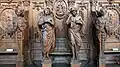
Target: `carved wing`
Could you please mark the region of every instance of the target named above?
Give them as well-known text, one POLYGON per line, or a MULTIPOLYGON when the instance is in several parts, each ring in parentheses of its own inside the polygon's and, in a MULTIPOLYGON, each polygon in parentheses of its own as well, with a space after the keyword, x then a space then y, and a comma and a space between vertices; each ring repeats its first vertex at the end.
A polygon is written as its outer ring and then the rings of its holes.
POLYGON ((35 29, 34 27, 34 35, 36 36, 34 36, 36 40, 37 41, 42 42, 42 24, 44 23, 44 19, 43 16, 44 18, 44 13, 42 12, 40 12, 38 18, 37 26, 38 25, 35 29))
POLYGON ((44 15, 43 12, 40 12, 39 16, 38 17, 38 23, 37 23, 40 29, 41 28, 43 28, 41 26, 44 22, 44 17, 43 19, 44 15))

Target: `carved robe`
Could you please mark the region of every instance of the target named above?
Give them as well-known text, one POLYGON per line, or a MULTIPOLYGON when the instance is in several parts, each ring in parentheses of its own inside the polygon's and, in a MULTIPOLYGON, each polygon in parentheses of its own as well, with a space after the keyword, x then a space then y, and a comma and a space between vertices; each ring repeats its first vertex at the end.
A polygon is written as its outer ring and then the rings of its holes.
POLYGON ((83 22, 80 16, 72 17, 74 16, 69 16, 68 19, 67 23, 69 28, 70 41, 72 45, 73 48, 73 45, 75 49, 77 52, 80 48, 82 39, 81 38, 80 32, 83 25, 83 22))
POLYGON ((40 17, 39 21, 38 25, 39 23, 39 27, 41 27, 42 33, 42 41, 44 48, 44 57, 47 57, 48 58, 47 54, 48 56, 50 52, 53 51, 54 47, 55 49, 55 31, 54 26, 55 24, 53 20, 53 16, 49 15, 46 16, 44 16, 40 17))

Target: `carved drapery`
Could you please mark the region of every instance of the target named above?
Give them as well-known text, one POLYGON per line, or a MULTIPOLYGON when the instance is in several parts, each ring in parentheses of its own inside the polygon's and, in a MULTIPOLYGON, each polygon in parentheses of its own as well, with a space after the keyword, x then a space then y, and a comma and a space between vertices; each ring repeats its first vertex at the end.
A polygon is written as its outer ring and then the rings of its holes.
MULTIPOLYGON (((31 43, 32 43, 33 46, 33 42, 34 40, 34 47, 40 43, 40 39, 41 37, 39 36, 41 32, 40 31, 37 26, 37 16, 43 11, 46 6, 50 7, 53 12, 55 16, 58 20, 61 19, 65 19, 68 14, 71 7, 75 5, 79 10, 78 12, 84 21, 84 25, 82 38, 84 42, 82 42, 83 44, 81 51, 84 50, 90 50, 91 43, 88 43, 88 39, 90 39, 88 36, 89 26, 90 23, 89 22, 90 18, 89 20, 90 7, 89 0, 71 0, 44 0, 46 1, 40 0, 18 0, 21 1, 22 5, 23 8, 28 10, 30 11, 29 16, 29 25, 31 25, 30 30, 32 27, 32 30, 30 34, 30 39, 33 39, 30 44, 31 47, 31 43)), ((119 27, 119 23, 118 23, 120 20, 119 21, 120 12, 119 14, 120 10, 119 6, 120 4, 117 2, 120 0, 115 0, 107 2, 107 0, 104 2, 99 1, 101 0, 90 0, 94 2, 92 2, 92 7, 96 7, 91 10, 99 10, 101 8, 105 7, 106 11, 107 9, 107 14, 105 18, 106 22, 106 28, 109 35, 108 34, 104 37, 106 38, 105 49, 108 49, 109 51, 108 47, 110 47, 110 49, 114 46, 112 45, 117 45, 113 47, 115 47, 119 46, 120 38, 119 27), (111 46, 108 46, 109 45, 111 46)), ((13 21, 14 17, 18 17, 17 16, 14 11, 16 6, 18 5, 17 2, 19 1, 15 0, 5 0, 5 2, 1 0, 0 1, 0 13, 1 11, 0 17, 2 18, 0 22, 0 31, 1 29, 0 36, 2 40, 1 41, 0 40, 1 44, 0 45, 2 49, 2 47, 6 47, 2 41, 4 39, 9 37, 11 39, 18 38, 15 36, 19 36, 15 34, 16 30, 16 23, 14 24, 15 26, 13 26, 11 22, 13 21), (4 36, 1 34, 5 33, 6 30, 8 36, 1 37, 4 36), (12 19, 10 20, 6 20, 6 17, 10 17, 12 19), (9 21, 8 23, 3 23, 5 22, 3 21, 9 21), (7 27, 9 26, 8 24, 9 22, 10 26, 11 27, 7 27), (12 32, 11 34, 8 32, 12 32), (14 16, 12 17, 10 16, 14 16), (10 29, 7 29, 8 28, 10 29)), ((15 40, 10 42, 8 47, 12 45, 12 47, 16 50, 18 49, 15 40)), ((62 28, 62 23, 57 22, 57 24, 59 27, 60 30, 64 30, 64 28, 62 28)), ((82 52, 78 54, 83 55, 85 57, 82 52)), ((37 50, 40 46, 37 48, 33 48, 37 50)), ((87 51, 86 51, 83 53, 87 52, 86 54, 89 52, 87 51)), ((8 38, 6 41, 9 40, 8 38)), ((31 50, 33 49, 30 47, 31 50)), ((56 31, 59 32, 59 30, 56 31)), ((91 41, 93 39, 89 40, 91 41)), ((23 38, 24 40, 24 35, 23 38)), ((33 57, 35 57, 34 55, 33 57)))
MULTIPOLYGON (((40 14, 43 10, 45 6, 46 8, 46 6, 51 8, 52 11, 56 19, 55 18, 56 26, 57 28, 58 26, 59 30, 58 29, 55 31, 58 31, 57 34, 58 35, 61 33, 61 34, 65 32, 60 32, 62 30, 63 31, 64 30, 63 27, 64 29, 63 24, 65 23, 65 19, 68 14, 70 9, 68 8, 75 6, 75 2, 77 4, 77 8, 80 10, 78 10, 79 14, 85 22, 82 24, 84 24, 84 28, 81 30, 83 30, 82 33, 83 31, 82 35, 81 35, 84 40, 82 41, 84 41, 81 49, 82 50, 85 52, 88 52, 86 51, 90 48, 89 47, 87 43, 87 39, 86 41, 87 37, 86 39, 87 32, 86 28, 87 30, 88 21, 87 20, 89 19, 87 19, 89 15, 88 16, 89 12, 89 3, 87 2, 82 2, 81 4, 81 1, 77 1, 77 2, 74 0, 67 0, 69 1, 65 0, 55 0, 53 1, 49 0, 45 0, 45 3, 41 1, 33 1, 32 4, 34 6, 30 7, 34 9, 31 10, 34 12, 33 15, 35 14, 36 16, 33 16, 33 20, 34 24, 33 22, 33 27, 36 27, 35 30, 37 28, 36 24, 37 24, 36 21, 37 23, 37 19, 34 18, 37 16, 39 15, 37 14, 40 14), (50 2, 49 4, 47 3, 50 2), (60 33, 58 33, 59 31, 60 33)), ((84 53, 84 59, 86 57, 84 53)), ((38 31, 36 30, 36 32, 40 32, 38 31)), ((37 40, 39 40, 38 38, 37 40)), ((81 57, 83 57, 82 55, 81 57)))

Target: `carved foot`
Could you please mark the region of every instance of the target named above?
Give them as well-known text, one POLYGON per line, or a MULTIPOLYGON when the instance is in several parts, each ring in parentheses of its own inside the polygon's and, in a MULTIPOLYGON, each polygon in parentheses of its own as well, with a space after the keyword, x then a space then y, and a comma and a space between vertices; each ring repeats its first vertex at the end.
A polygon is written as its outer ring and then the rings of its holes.
POLYGON ((44 59, 50 59, 49 54, 45 55, 44 54, 44 59))
POLYGON ((78 59, 74 56, 73 55, 72 60, 76 60, 78 59))

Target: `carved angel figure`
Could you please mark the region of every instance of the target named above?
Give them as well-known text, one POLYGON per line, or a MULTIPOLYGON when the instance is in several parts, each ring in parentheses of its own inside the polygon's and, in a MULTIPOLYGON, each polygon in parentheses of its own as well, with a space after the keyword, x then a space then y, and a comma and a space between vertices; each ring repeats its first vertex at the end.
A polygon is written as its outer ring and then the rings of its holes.
POLYGON ((44 57, 45 59, 49 59, 49 55, 52 50, 53 52, 53 50, 55 47, 55 24, 53 19, 53 15, 51 11, 50 12, 50 8, 45 8, 44 12, 42 16, 40 16, 38 23, 39 27, 42 32, 42 43, 44 47, 44 57))
POLYGON ((24 31, 26 28, 27 27, 25 22, 26 22, 24 15, 24 10, 21 6, 17 6, 16 10, 15 11, 15 12, 17 16, 17 17, 14 18, 15 22, 16 20, 17 26, 17 31, 16 29, 17 33, 17 38, 19 39, 23 39, 25 37, 22 36, 24 32, 24 31))
POLYGON ((81 15, 80 17, 77 13, 77 9, 74 7, 73 7, 70 12, 70 14, 67 20, 68 30, 70 35, 70 39, 69 37, 70 41, 73 55, 73 59, 76 59, 77 57, 77 50, 78 52, 81 46, 82 39, 81 38, 81 33, 80 33, 83 26, 83 21, 81 17, 81 15))
POLYGON ((92 28, 93 42, 96 52, 95 50, 94 55, 94 59, 93 59, 96 66, 97 66, 99 61, 98 60, 102 51, 105 49, 102 47, 106 46, 101 44, 105 43, 102 41, 105 40, 105 36, 103 39, 103 35, 104 37, 107 33, 108 34, 106 30, 106 26, 105 28, 106 24, 104 17, 104 16, 106 12, 106 10, 101 9, 100 11, 96 11, 92 12, 92 28))

